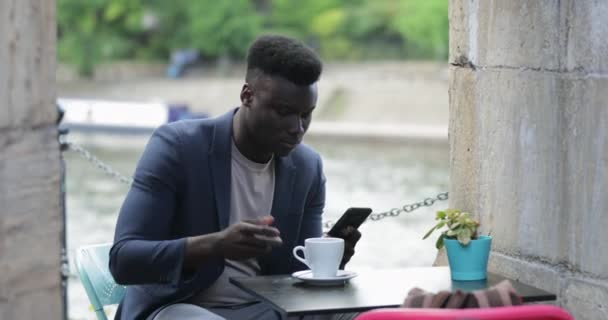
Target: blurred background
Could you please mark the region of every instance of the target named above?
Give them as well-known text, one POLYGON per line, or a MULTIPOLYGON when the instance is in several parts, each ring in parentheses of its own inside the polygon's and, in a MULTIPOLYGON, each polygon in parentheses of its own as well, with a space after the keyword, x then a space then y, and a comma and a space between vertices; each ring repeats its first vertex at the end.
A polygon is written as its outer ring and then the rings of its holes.
MULTIPOLYGON (((258 35, 269 33, 288 35, 304 41, 318 52, 324 62, 324 72, 319 84, 320 96, 311 127, 305 141, 320 152, 324 161, 327 179, 326 220, 335 220, 350 206, 364 206, 380 212, 432 198, 448 189, 449 159, 447 139, 448 105, 447 55, 448 51, 447 0, 310 0, 306 1, 256 0, 213 1, 209 0, 57 0, 58 64, 57 77, 59 104, 66 112, 63 126, 70 129, 67 139, 89 151, 118 173, 130 177, 152 130, 163 123, 186 118, 215 116, 239 105, 239 94, 245 71, 244 60, 248 46, 258 35)), ((78 246, 111 241, 118 211, 129 186, 112 177, 76 152, 64 152, 66 162, 67 236, 70 258, 78 246)), ((349 266, 351 270, 431 265, 436 255, 433 240, 422 241, 422 236, 432 225, 435 210, 446 208, 447 200, 376 222, 370 221, 361 226, 363 237, 349 266)), ((78 278, 72 275, 69 285, 69 315, 71 319, 95 319, 78 278)))

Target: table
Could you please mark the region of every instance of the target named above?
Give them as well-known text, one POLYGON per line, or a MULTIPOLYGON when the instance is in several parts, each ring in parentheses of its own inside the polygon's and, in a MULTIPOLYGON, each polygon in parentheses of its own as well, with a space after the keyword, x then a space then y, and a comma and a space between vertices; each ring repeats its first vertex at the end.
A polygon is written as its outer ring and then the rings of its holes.
POLYGON ((382 269, 357 272, 358 276, 342 286, 326 287, 311 286, 293 278, 289 275, 242 277, 231 278, 230 282, 256 297, 271 304, 278 311, 285 315, 297 315, 360 312, 378 308, 400 307, 410 289, 417 287, 432 292, 437 292, 441 290, 455 290, 470 291, 490 287, 504 280, 510 280, 517 293, 522 297, 524 302, 533 302, 555 300, 556 295, 534 287, 490 272, 486 280, 476 281, 451 281, 449 267, 423 267, 420 268, 382 269))

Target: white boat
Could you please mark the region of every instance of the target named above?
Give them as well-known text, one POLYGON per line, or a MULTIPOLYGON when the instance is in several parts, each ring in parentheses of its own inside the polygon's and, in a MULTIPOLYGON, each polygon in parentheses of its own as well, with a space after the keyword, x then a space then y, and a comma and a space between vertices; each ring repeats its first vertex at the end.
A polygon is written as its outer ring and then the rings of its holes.
POLYGON ((162 102, 139 102, 83 99, 59 98, 57 101, 58 106, 64 110, 64 117, 59 127, 72 130, 85 131, 115 132, 120 133, 148 133, 163 124, 182 119, 206 117, 206 115, 193 114, 189 112, 188 106, 182 105, 173 105, 162 102))

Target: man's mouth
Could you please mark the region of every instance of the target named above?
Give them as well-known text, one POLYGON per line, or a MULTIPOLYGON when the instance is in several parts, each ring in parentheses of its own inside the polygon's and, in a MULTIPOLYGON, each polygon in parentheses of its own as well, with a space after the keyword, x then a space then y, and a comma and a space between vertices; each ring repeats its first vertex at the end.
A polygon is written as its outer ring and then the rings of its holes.
POLYGON ((281 140, 281 144, 287 147, 292 148, 293 148, 298 145, 301 141, 299 140, 281 140))

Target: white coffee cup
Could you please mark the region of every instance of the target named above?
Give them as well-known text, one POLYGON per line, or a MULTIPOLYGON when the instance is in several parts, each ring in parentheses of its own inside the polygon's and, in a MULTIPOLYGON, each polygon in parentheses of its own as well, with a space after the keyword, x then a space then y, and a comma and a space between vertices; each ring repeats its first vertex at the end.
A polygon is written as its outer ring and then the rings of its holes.
POLYGON ((309 238, 305 240, 305 246, 296 246, 293 250, 294 257, 309 267, 312 271, 314 278, 329 278, 336 277, 339 266, 343 256, 344 248, 344 240, 340 238, 323 237, 321 238, 309 238), (304 257, 298 256, 298 251, 303 251, 304 257))

